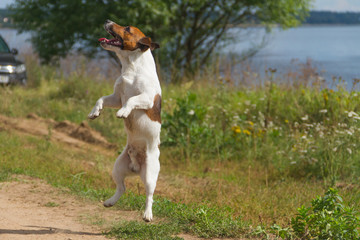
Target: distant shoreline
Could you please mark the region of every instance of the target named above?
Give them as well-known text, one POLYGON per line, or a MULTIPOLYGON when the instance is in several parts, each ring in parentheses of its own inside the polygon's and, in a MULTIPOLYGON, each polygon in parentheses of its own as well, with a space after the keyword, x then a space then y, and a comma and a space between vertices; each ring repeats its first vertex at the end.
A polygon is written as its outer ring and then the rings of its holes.
MULTIPOLYGON (((305 23, 296 27, 292 27, 290 28, 305 27, 333 27, 340 26, 338 27, 347 26, 360 26, 360 22, 359 24, 313 24, 305 23)), ((229 25, 230 28, 234 27, 245 28, 262 28, 266 27, 266 26, 259 24, 240 24, 240 25, 233 26, 235 25, 229 25)), ((272 27, 281 27, 278 25, 272 25, 272 27)))

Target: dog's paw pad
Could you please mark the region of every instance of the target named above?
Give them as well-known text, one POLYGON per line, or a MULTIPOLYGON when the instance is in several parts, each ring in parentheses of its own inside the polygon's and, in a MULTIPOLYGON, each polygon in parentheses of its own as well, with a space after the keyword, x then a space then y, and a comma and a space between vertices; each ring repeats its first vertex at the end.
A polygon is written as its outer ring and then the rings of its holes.
POLYGON ((105 201, 103 204, 103 206, 108 208, 109 207, 115 206, 114 205, 115 203, 109 199, 110 200, 105 201))
POLYGON ((99 113, 97 114, 90 114, 89 113, 88 118, 92 120, 93 119, 97 118, 100 114, 99 113))
POLYGON ((153 212, 148 211, 150 212, 145 212, 143 216, 143 220, 146 222, 151 222, 153 218, 152 213, 153 212))

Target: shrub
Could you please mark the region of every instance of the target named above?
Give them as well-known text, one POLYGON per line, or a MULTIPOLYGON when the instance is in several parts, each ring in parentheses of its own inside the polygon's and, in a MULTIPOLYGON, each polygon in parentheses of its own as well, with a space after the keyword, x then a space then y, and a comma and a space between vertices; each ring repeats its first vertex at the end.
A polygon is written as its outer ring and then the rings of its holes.
POLYGON ((338 195, 338 191, 332 188, 331 188, 326 192, 324 197, 318 197, 312 200, 311 207, 307 207, 303 206, 299 208, 297 216, 291 220, 291 228, 282 228, 276 224, 271 227, 272 233, 284 239, 314 239, 359 240, 360 238, 359 232, 360 224, 360 218, 352 207, 346 206, 343 202, 342 198, 338 195))
POLYGON ((292 227, 296 236, 302 239, 338 239, 336 240, 345 239, 360 239, 358 228, 360 227, 360 219, 356 212, 351 207, 345 206, 342 199, 338 194, 337 190, 330 188, 326 193, 324 197, 318 197, 312 201, 312 207, 308 208, 303 206, 298 209, 297 217, 292 219, 292 227))
POLYGON ((162 115, 164 119, 163 128, 165 132, 164 136, 163 145, 168 146, 176 146, 181 148, 185 150, 185 156, 189 158, 190 152, 193 156, 196 146, 200 146, 202 144, 207 144, 207 140, 211 138, 214 134, 212 130, 208 126, 204 120, 207 112, 207 109, 196 102, 197 95, 193 93, 188 92, 185 98, 180 98, 176 99, 176 107, 171 114, 166 112, 162 115))

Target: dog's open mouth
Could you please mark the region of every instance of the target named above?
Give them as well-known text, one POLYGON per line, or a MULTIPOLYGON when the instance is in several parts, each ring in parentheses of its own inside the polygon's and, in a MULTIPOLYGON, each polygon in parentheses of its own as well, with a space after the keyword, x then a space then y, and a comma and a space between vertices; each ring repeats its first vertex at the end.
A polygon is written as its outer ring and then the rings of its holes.
POLYGON ((97 40, 102 44, 106 43, 105 44, 114 46, 122 48, 123 46, 123 40, 119 35, 115 33, 106 25, 104 27, 107 32, 113 36, 113 39, 101 38, 97 40))
POLYGON ((116 38, 110 39, 105 38, 101 38, 97 40, 101 43, 105 43, 109 45, 120 47, 122 47, 122 40, 116 38))

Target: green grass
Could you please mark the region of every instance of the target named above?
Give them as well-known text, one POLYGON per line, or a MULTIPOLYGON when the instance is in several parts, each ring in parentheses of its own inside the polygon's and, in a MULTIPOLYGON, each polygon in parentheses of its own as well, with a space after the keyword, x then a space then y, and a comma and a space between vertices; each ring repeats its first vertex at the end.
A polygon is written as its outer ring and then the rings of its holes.
POLYGON ((167 223, 159 224, 152 224, 140 223, 136 221, 131 221, 127 222, 120 222, 115 226, 108 232, 106 234, 111 237, 115 237, 118 239, 137 239, 141 240, 144 239, 169 240, 179 240, 184 238, 177 237, 173 235, 178 233, 177 227, 172 224, 167 223))
MULTIPOLYGON (((270 75, 271 84, 254 87, 233 87, 222 83, 207 85, 203 82, 195 83, 189 82, 179 85, 163 85, 163 120, 161 154, 160 158, 162 166, 154 206, 154 216, 164 218, 164 222, 149 225, 135 222, 122 222, 112 228, 107 234, 123 239, 145 235, 147 239, 176 239, 176 234, 182 232, 208 238, 217 237, 238 237, 251 236, 254 232, 269 228, 275 223, 285 227, 290 225, 290 221, 296 214, 296 209, 302 205, 309 205, 310 199, 323 194, 330 186, 337 187, 345 203, 359 210, 360 190, 358 184, 360 177, 359 147, 360 127, 360 100, 356 91, 347 91, 340 85, 336 91, 325 88, 311 88, 300 85, 277 85, 270 75)), ((41 138, 15 134, 12 130, 0 131, 0 181, 8 180, 12 174, 24 174, 44 179, 55 186, 65 187, 82 196, 98 200, 108 198, 114 191, 110 173, 116 154, 108 156, 92 151, 81 151, 41 138), (84 160, 96 163, 92 168, 84 167, 84 160)), ((67 78, 57 74, 53 68, 34 67, 29 74, 29 88, 5 87, 0 89, 3 101, 0 107, 2 114, 14 117, 24 117, 30 113, 59 121, 68 120, 77 123, 84 121, 98 98, 112 92, 112 85, 108 82, 100 82, 85 74, 74 73, 67 78)), ((117 144, 120 150, 127 140, 122 122, 115 118, 115 110, 106 109, 98 119, 89 122, 90 126, 102 133, 111 142, 117 144)), ((144 210, 144 190, 137 187, 138 182, 127 181, 128 191, 120 200, 116 207, 131 210, 144 210)), ((0 125, 0 129, 7 128, 0 125)))

